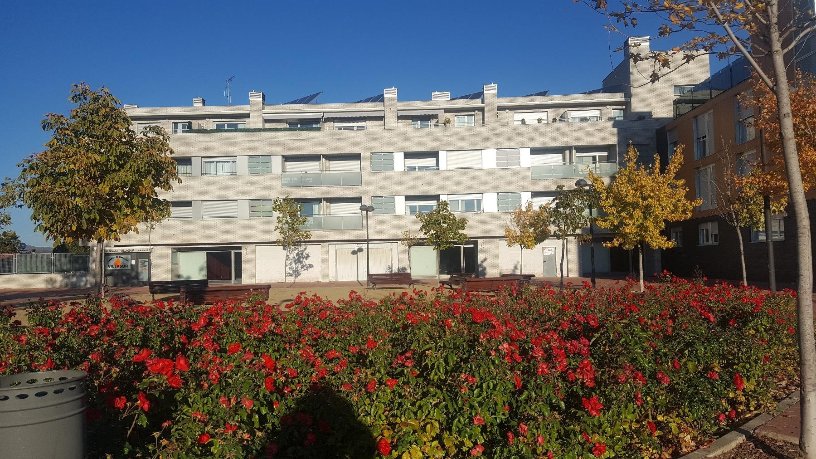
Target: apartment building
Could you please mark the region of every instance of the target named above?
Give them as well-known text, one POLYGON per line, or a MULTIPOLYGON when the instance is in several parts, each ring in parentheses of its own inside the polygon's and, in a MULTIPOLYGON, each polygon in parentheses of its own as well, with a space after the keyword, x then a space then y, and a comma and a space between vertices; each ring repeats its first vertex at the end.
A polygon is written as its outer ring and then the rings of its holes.
MULTIPOLYGON (((529 201, 540 205, 554 199, 557 185, 571 186, 590 169, 606 178, 614 175, 629 142, 651 153, 655 148, 655 130, 669 120, 676 86, 697 85, 708 77, 707 61, 671 74, 657 89, 649 84, 627 57, 604 82, 604 89, 571 95, 550 95, 545 92, 524 96, 500 97, 498 85, 489 83, 475 93, 453 98, 448 91, 433 92, 429 100, 400 101, 396 87, 354 103, 314 103, 312 96, 282 104, 268 104, 263 92, 249 92, 249 105, 211 106, 198 97, 188 107, 125 107, 137 130, 155 124, 171 132, 171 144, 183 183, 162 196, 171 202, 172 217, 154 226, 126 236, 106 248, 108 258, 117 257, 123 270, 142 268, 136 279, 199 279, 244 283, 285 281, 365 281, 367 255, 372 273, 408 270, 416 277, 465 272, 488 276, 517 272, 556 277, 562 249, 558 241, 548 241, 520 256, 519 247, 508 247, 503 236, 512 211, 529 201), (453 211, 467 219, 468 242, 441 253, 439 267, 432 247, 420 245, 409 248, 400 243, 404 230, 419 235, 416 214, 432 209, 444 199, 453 211), (287 268, 274 229, 273 198, 285 196, 298 200, 312 235, 287 268), (360 210, 361 205, 373 205, 374 211, 365 219, 360 210), (366 220, 371 241, 366 255, 366 220)), ((567 276, 589 272, 589 247, 570 241, 564 271, 567 276)), ((597 272, 616 271, 616 254, 602 247, 603 233, 595 242, 597 272)), ((648 38, 629 40, 627 53, 648 50, 648 38)), ((124 278, 111 268, 112 281, 124 278)))

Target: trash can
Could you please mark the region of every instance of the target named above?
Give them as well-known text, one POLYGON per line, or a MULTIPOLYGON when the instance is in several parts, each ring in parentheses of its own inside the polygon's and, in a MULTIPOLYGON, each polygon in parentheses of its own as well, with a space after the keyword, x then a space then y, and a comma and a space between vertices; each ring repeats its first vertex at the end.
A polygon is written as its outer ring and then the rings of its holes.
POLYGON ((0 453, 2 457, 26 459, 55 458, 84 458, 84 412, 86 408, 85 393, 85 373, 80 371, 58 371, 35 372, 4 376, 0 376, 0 453))

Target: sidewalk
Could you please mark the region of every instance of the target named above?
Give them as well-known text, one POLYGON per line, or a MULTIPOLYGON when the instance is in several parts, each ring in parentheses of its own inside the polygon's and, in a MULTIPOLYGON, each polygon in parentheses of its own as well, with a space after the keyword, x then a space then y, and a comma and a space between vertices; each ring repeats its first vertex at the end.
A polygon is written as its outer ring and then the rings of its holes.
POLYGON ((781 413, 775 415, 773 419, 756 429, 754 433, 760 435, 798 445, 800 432, 800 403, 797 396, 796 401, 786 408, 783 405, 777 408, 782 409, 781 413))

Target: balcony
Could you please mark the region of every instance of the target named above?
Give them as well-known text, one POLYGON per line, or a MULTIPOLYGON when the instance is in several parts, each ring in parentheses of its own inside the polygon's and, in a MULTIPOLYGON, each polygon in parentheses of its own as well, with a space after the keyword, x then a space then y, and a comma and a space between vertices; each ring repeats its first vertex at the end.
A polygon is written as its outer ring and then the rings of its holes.
POLYGON ((359 230, 363 228, 361 215, 315 215, 313 216, 307 217, 307 222, 303 227, 303 229, 310 230, 359 230))
POLYGON ((577 178, 586 176, 589 169, 598 176, 605 177, 609 177, 614 175, 618 169, 617 163, 611 162, 587 164, 560 164, 531 166, 531 178, 534 180, 541 180, 563 178, 577 178))
POLYGON ((281 184, 285 187, 308 187, 331 186, 360 186, 362 183, 362 172, 289 172, 281 174, 281 184))

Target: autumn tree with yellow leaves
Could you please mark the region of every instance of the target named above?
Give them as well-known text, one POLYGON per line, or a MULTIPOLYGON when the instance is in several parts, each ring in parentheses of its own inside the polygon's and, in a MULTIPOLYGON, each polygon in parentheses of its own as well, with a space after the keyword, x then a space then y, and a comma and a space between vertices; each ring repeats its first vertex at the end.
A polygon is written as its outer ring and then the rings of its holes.
POLYGON ((505 228, 505 236, 508 247, 518 245, 520 249, 520 273, 523 273, 523 250, 526 249, 530 250, 542 242, 549 238, 551 233, 550 228, 550 213, 548 207, 544 205, 534 208, 533 203, 528 201, 525 207, 516 209, 511 215, 511 221, 505 228))
POLYGON ((682 147, 673 155, 667 166, 665 171, 661 171, 660 158, 655 154, 653 165, 642 165, 637 162, 638 151, 631 144, 625 156, 625 167, 621 168, 612 182, 607 186, 601 177, 589 171, 589 178, 598 194, 599 204, 606 215, 597 218, 596 223, 599 227, 611 230, 613 234, 613 241, 603 244, 608 247, 620 247, 626 250, 638 249, 640 291, 644 291, 643 256, 644 248, 662 249, 674 247, 675 243, 666 237, 664 230, 667 222, 681 221, 690 218, 694 206, 701 205, 701 199, 690 200, 686 197, 688 190, 684 180, 675 177, 683 162, 682 147))

